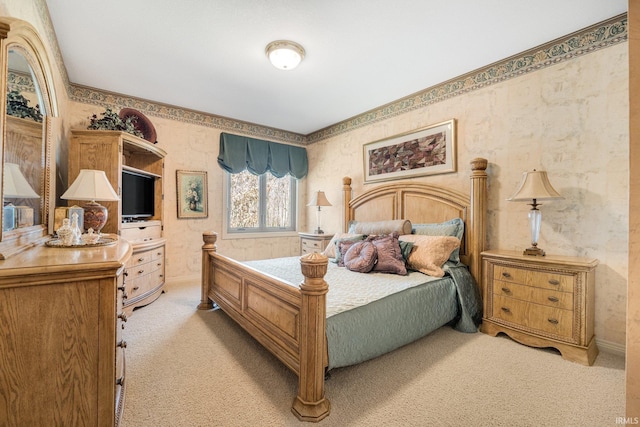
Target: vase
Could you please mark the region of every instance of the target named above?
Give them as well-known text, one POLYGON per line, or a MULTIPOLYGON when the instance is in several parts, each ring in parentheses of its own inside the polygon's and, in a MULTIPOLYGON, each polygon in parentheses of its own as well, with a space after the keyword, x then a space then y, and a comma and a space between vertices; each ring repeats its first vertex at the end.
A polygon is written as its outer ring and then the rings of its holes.
POLYGON ((189 206, 190 210, 195 211, 196 209, 196 202, 192 201, 189 204, 189 206))

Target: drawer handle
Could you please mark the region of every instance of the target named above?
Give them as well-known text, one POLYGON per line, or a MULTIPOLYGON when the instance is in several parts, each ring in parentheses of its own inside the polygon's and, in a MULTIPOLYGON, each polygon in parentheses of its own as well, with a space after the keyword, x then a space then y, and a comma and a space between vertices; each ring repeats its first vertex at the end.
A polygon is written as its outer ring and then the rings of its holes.
POLYGON ((144 270, 140 270, 139 269, 138 274, 140 274, 144 273, 144 270))
POLYGON ((157 265, 158 267, 162 266, 162 263, 157 263, 157 265))
POLYGON ((559 299, 556 297, 551 296, 547 298, 549 299, 548 300, 552 302, 559 302, 559 299))
POLYGON ((557 286, 560 284, 560 281, 559 281, 555 279, 551 279, 547 282, 552 285, 557 286))
POLYGON ((128 318, 126 314, 125 313, 121 313, 116 316, 124 322, 127 322, 128 320, 128 318))
POLYGON ((124 376, 122 376, 116 379, 116 385, 121 386, 125 385, 124 384, 124 380, 125 382, 124 376))
POLYGON ((139 286, 136 286, 132 289, 135 291, 137 291, 139 288, 139 286))
POLYGON ((140 262, 144 261, 144 258, 140 258, 139 257, 138 262, 140 262))
POLYGON ((158 256, 162 255, 162 252, 157 252, 157 254, 158 256))
POLYGON ((511 276, 510 273, 506 272, 502 272, 502 276, 508 278, 512 277, 511 276))
POLYGON ((502 287, 501 290, 505 293, 511 293, 510 289, 505 287, 502 287))
POLYGON ((124 348, 128 347, 127 346, 127 345, 126 341, 122 340, 121 341, 117 343, 117 347, 124 348))
POLYGON ((549 318, 548 317, 548 322, 555 325, 559 323, 557 319, 549 318))
POLYGON ((165 276, 162 274, 159 275, 160 279, 161 278, 165 276))
POLYGON ((511 313, 510 309, 506 307, 502 307, 501 310, 506 313, 511 313))

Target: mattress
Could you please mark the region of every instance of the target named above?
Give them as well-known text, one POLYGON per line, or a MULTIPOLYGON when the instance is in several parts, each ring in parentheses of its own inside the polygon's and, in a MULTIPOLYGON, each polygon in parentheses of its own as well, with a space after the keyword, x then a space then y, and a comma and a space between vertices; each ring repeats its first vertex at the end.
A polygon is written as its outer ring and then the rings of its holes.
MULTIPOLYGON (((330 261, 325 279, 329 286, 327 297, 327 323, 326 328, 329 362, 329 369, 357 364, 381 355, 421 338, 439 327, 450 323, 461 332, 476 332, 481 315, 481 303, 478 289, 465 266, 447 268, 445 278, 435 278, 412 270, 405 276, 382 273, 355 273, 330 261)), ((246 262, 245 264, 297 287, 304 279, 300 267, 299 256, 246 262)))

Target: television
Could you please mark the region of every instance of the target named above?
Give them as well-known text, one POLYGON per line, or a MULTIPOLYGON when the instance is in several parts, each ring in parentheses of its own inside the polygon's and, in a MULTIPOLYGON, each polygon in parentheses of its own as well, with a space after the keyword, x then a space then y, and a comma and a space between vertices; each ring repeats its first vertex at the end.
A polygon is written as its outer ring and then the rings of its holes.
POLYGON ((121 197, 122 215, 123 221, 136 221, 154 216, 155 196, 155 177, 128 170, 122 170, 122 184, 121 197))

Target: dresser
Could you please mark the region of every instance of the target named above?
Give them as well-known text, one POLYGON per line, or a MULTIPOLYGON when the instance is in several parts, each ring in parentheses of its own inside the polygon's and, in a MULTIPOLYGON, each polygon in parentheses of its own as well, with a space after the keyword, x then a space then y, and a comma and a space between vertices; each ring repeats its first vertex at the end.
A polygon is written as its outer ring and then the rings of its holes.
POLYGON ((322 252, 326 248, 333 236, 333 234, 321 234, 299 232, 300 242, 300 254, 303 255, 310 253, 317 252, 322 252))
POLYGON ((126 265, 126 272, 125 293, 127 297, 124 303, 124 310, 127 315, 131 314, 134 308, 143 306, 149 304, 159 297, 162 292, 165 281, 165 244, 166 240, 162 238, 155 238, 144 241, 132 241, 133 247, 133 253, 126 265))
POLYGON ((0 426, 117 426, 123 409, 125 385, 125 343, 122 333, 126 316, 122 311, 125 265, 131 255, 131 245, 123 239, 113 245, 90 248, 53 248, 37 245, 0 262, 0 362, 0 426))
POLYGON ((551 347, 559 350, 564 359, 588 365, 592 365, 598 353, 594 335, 595 275, 597 259, 547 255, 543 257, 523 255, 519 252, 497 251, 482 252, 483 275, 484 311, 481 331, 493 336, 502 332, 518 342, 535 347, 551 347))

